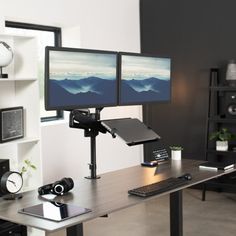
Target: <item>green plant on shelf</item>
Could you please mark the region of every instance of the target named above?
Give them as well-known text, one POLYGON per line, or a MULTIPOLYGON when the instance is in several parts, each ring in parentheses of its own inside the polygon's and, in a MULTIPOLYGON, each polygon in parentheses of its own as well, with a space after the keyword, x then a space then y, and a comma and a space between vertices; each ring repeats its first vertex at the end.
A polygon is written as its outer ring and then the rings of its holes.
POLYGON ((183 147, 179 146, 170 146, 169 148, 174 151, 182 151, 183 149, 183 147))
POLYGON ((225 141, 229 141, 235 139, 235 135, 230 132, 229 132, 227 128, 222 128, 221 130, 214 132, 211 134, 210 133, 209 139, 212 140, 225 141))
POLYGON ((36 170, 37 169, 35 165, 33 164, 32 163, 29 159, 25 159, 24 161, 24 165, 22 166, 21 170, 20 174, 21 172, 21 175, 23 175, 32 169, 32 170, 36 170))

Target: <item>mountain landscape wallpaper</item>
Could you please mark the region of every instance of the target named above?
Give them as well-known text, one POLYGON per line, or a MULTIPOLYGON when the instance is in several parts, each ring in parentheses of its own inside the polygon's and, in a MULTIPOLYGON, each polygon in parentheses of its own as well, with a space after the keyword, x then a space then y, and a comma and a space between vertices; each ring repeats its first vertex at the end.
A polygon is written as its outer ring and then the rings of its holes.
POLYGON ((85 107, 89 108, 94 107, 99 104, 110 105, 116 105, 117 101, 117 85, 116 74, 117 58, 116 54, 91 53, 76 51, 75 52, 69 51, 50 51, 50 62, 49 75, 50 79, 48 95, 49 93, 49 106, 56 108, 71 107, 76 108, 85 107))
POLYGON ((170 101, 171 97, 170 68, 170 58, 162 58, 142 56, 126 55, 122 55, 121 83, 120 96, 120 105, 131 104, 139 104, 151 102, 159 102, 170 101))

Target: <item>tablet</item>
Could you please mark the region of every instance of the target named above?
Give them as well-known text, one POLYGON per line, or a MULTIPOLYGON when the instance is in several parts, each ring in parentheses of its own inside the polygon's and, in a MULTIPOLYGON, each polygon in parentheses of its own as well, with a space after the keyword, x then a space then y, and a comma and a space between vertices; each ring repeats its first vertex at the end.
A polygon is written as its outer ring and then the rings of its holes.
POLYGON ((91 210, 87 208, 80 207, 75 205, 62 203, 51 201, 50 202, 46 202, 36 205, 25 208, 22 209, 18 211, 20 213, 29 215, 49 220, 58 222, 77 216, 90 212, 91 212, 91 210))

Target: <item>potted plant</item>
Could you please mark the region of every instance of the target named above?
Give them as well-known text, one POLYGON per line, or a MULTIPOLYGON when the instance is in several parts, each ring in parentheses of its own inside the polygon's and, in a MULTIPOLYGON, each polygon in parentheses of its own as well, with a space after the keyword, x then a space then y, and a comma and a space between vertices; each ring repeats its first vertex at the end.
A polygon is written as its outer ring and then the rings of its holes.
POLYGON ((24 180, 24 187, 27 187, 28 186, 29 178, 31 175, 31 170, 35 170, 37 169, 35 165, 33 164, 32 163, 29 159, 25 159, 23 162, 23 165, 20 172, 24 180))
POLYGON ((36 166, 32 164, 30 160, 29 159, 25 159, 24 162, 24 164, 21 169, 21 175, 22 175, 31 169, 36 170, 36 166))
POLYGON ((229 132, 227 128, 222 128, 221 130, 214 132, 210 135, 209 139, 212 140, 216 139, 216 150, 219 151, 227 151, 228 149, 228 141, 229 141, 235 138, 235 135, 229 132))
POLYGON ((170 146, 171 152, 171 159, 174 160, 181 160, 182 153, 183 147, 179 146, 170 146))

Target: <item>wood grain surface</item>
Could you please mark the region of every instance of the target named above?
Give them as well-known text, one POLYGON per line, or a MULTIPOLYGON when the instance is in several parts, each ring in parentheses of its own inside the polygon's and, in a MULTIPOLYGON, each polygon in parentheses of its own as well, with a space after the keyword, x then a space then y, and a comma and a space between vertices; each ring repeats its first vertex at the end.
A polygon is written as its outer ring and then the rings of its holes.
POLYGON ((18 200, 12 201, 0 200, 0 219, 6 220, 20 224, 30 226, 50 232, 59 230, 111 213, 143 202, 164 195, 168 194, 177 190, 183 189, 202 182, 236 171, 234 168, 226 172, 222 171, 212 171, 199 169, 198 165, 204 161, 186 160, 181 161, 172 161, 160 165, 155 168, 151 168, 138 166, 128 168, 112 172, 101 175, 101 179, 93 180, 83 179, 75 180, 75 186, 72 191, 65 195, 56 198, 57 201, 61 202, 74 204, 83 207, 92 209, 92 212, 60 222, 59 223, 39 218, 18 213, 18 210, 30 206, 41 203, 45 200, 38 196, 37 191, 25 192, 23 198, 18 200), (170 177, 177 177, 182 175, 189 172, 192 176, 192 179, 187 185, 165 193, 148 198, 143 198, 132 196, 127 193, 128 190, 137 187, 160 181, 170 177))

